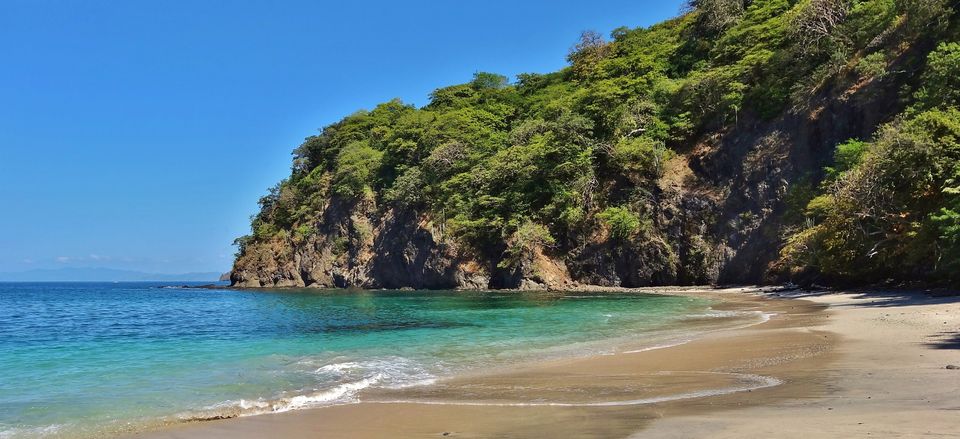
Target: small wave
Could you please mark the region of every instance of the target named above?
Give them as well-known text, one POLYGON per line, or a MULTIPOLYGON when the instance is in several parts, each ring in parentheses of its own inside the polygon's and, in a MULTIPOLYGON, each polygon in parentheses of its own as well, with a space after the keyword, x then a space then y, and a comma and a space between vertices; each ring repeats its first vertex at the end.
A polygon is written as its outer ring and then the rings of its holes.
MULTIPOLYGON (((749 322, 739 326, 719 328, 703 332, 698 336, 704 336, 709 333, 747 328, 768 322, 776 313, 765 312, 761 311, 737 311, 715 310, 711 309, 704 313, 686 316, 689 318, 724 318, 741 317, 745 315, 752 315, 758 317, 758 321, 749 322)), ((693 341, 700 337, 691 337, 675 342, 671 342, 622 352, 627 354, 632 353, 637 353, 669 348, 684 345, 693 341)))
POLYGON ((320 359, 310 358, 300 359, 293 364, 314 368, 311 372, 316 375, 318 380, 331 387, 296 395, 267 399, 225 401, 200 410, 188 412, 176 417, 181 421, 200 421, 251 416, 272 413, 278 413, 301 409, 358 402, 357 394, 364 389, 374 386, 389 388, 401 388, 432 384, 436 378, 418 363, 402 357, 385 357, 367 360, 350 360, 345 357, 337 357, 338 361, 321 365, 320 359))
POLYGON ((400 356, 390 356, 363 360, 349 360, 343 357, 337 358, 344 361, 328 363, 317 368, 312 372, 317 375, 336 379, 354 381, 369 378, 375 375, 379 375, 384 386, 402 386, 434 379, 435 375, 418 362, 400 356))
POLYGON ((749 316, 754 316, 759 319, 742 325, 730 327, 725 327, 704 331, 689 337, 685 337, 676 341, 670 341, 660 344, 621 352, 625 354, 630 354, 670 348, 687 344, 707 334, 719 331, 725 331, 737 329, 742 329, 768 322, 776 313, 765 312, 761 311, 740 311, 718 310, 710 309, 703 313, 686 315, 685 317, 694 319, 701 318, 731 318, 749 316))
POLYGON ((626 351, 622 352, 626 354, 638 353, 656 350, 669 348, 683 345, 688 343, 693 340, 687 339, 675 342, 656 345, 633 350, 626 351))
POLYGON ((387 322, 376 322, 356 324, 336 325, 324 325, 313 328, 309 328, 309 332, 326 333, 361 332, 386 332, 404 330, 437 329, 447 329, 467 327, 475 327, 476 325, 467 323, 435 321, 389 321, 387 322))
POLYGON ((323 366, 315 370, 315 373, 322 373, 326 372, 341 373, 348 370, 355 369, 361 367, 359 363, 353 362, 345 362, 343 363, 334 363, 323 366))
POLYGON ((33 427, 10 427, 0 424, 0 439, 9 439, 25 437, 34 438, 40 438, 52 436, 58 433, 65 426, 62 424, 54 424, 45 426, 33 427))
POLYGON ((694 314, 690 314, 685 317, 690 318, 729 318, 742 317, 749 314, 759 313, 759 311, 742 311, 710 309, 702 313, 694 314))
POLYGON ((394 404, 398 403, 432 405, 479 406, 516 407, 534 407, 541 406, 564 407, 600 407, 645 405, 691 399, 725 395, 768 388, 780 385, 783 381, 773 377, 750 374, 735 373, 701 372, 713 374, 730 375, 742 381, 752 382, 752 384, 682 393, 654 397, 615 401, 577 402, 558 402, 546 401, 524 402, 485 402, 463 401, 381 400, 367 401, 373 403, 394 404))
POLYGON ((733 318, 749 316, 753 316, 758 317, 760 321, 750 323, 743 327, 746 327, 764 323, 770 320, 777 313, 773 313, 761 311, 746 311, 718 310, 711 309, 703 313, 686 315, 686 317, 690 319, 710 319, 733 318))
POLYGON ((760 312, 761 314, 761 322, 759 323, 765 323, 769 321, 776 313, 772 313, 760 312))
POLYGON ((329 390, 308 395, 302 395, 279 401, 271 406, 271 411, 276 413, 299 409, 319 406, 338 401, 347 402, 342 400, 346 398, 351 398, 359 391, 379 382, 383 378, 380 373, 375 376, 355 382, 342 384, 329 390))
POLYGON ((259 415, 271 413, 280 413, 294 410, 355 402, 357 392, 377 383, 382 378, 378 375, 373 377, 354 382, 344 383, 324 391, 274 400, 250 400, 230 401, 213 405, 205 409, 178 415, 177 419, 184 422, 216 420, 259 415))
POLYGON ((768 322, 771 318, 777 314, 772 312, 754 311, 740 311, 744 313, 749 313, 754 315, 759 318, 759 321, 746 324, 738 327, 737 329, 740 329, 757 325, 762 324, 768 322))
POLYGON ((405 383, 384 386, 385 388, 394 390, 407 388, 414 387, 431 385, 437 382, 437 378, 428 378, 417 381, 412 381, 405 383))

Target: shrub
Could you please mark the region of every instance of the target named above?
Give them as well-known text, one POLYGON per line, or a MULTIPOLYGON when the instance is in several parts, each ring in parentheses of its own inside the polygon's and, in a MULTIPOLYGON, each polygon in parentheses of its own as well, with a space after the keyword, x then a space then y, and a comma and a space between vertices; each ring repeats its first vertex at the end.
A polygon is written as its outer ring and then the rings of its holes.
POLYGON ((844 143, 837 145, 834 154, 834 166, 824 168, 829 180, 836 180, 842 174, 854 168, 861 160, 869 145, 862 141, 851 139, 844 143))
POLYGON ((922 87, 915 95, 917 108, 924 109, 939 107, 955 106, 960 104, 960 43, 942 43, 928 55, 926 68, 922 76, 922 87))
POLYGON ((826 43, 831 43, 834 30, 843 23, 851 9, 851 2, 847 0, 808 0, 792 21, 792 33, 797 46, 803 54, 813 54, 824 47, 826 43))
POLYGON ((866 56, 859 61, 856 66, 856 71, 861 77, 882 79, 887 74, 887 63, 886 54, 882 52, 876 52, 866 56))
POLYGON ((639 216, 624 207, 609 207, 598 214, 597 218, 601 220, 609 229, 612 238, 619 240, 625 240, 631 237, 641 228, 642 222, 639 216))
POLYGON ((552 247, 556 242, 546 227, 529 220, 525 220, 512 235, 508 243, 508 247, 506 253, 507 257, 497 265, 501 268, 507 268, 511 266, 515 266, 522 259, 531 257, 536 250, 545 247, 552 247))
POLYGON ((389 203, 402 207, 411 207, 416 206, 423 201, 423 195, 424 185, 422 173, 418 167, 414 166, 405 170, 394 182, 392 186, 384 192, 384 200, 389 203))
POLYGON ((316 233, 316 231, 311 225, 307 224, 303 224, 296 227, 294 235, 296 239, 301 241, 312 235, 316 233))
POLYGON ((663 142, 644 137, 628 137, 619 140, 611 149, 610 156, 613 163, 626 174, 638 175, 645 178, 658 178, 662 176, 665 162, 675 155, 673 151, 667 148, 663 142))

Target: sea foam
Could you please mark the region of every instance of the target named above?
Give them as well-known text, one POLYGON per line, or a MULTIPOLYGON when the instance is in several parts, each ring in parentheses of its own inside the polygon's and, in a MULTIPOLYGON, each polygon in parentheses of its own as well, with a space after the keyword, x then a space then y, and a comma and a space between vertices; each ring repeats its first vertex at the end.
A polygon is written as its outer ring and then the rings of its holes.
POLYGON ((250 416, 358 402, 358 392, 373 386, 395 389, 434 383, 436 377, 417 362, 401 357, 392 356, 365 360, 348 360, 342 357, 336 358, 343 361, 332 362, 315 368, 320 360, 313 358, 307 358, 296 361, 295 364, 305 367, 315 367, 312 372, 317 376, 318 381, 332 387, 328 387, 309 391, 303 390, 301 394, 270 399, 241 399, 237 401, 227 401, 209 406, 197 411, 187 412, 177 416, 180 421, 203 420, 250 416))

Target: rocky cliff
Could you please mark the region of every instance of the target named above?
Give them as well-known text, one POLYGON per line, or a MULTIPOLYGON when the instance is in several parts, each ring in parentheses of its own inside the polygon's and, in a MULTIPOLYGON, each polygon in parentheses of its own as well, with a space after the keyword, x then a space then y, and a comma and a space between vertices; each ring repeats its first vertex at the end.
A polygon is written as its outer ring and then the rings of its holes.
MULTIPOLYGON (((239 287, 484 288, 551 289, 581 284, 632 287, 659 285, 754 283, 786 280, 776 264, 788 236, 811 223, 804 206, 824 185, 824 169, 833 164, 835 147, 848 139, 867 139, 904 110, 938 38, 908 27, 920 13, 953 14, 945 1, 938 13, 899 5, 879 16, 880 2, 795 1, 742 2, 737 16, 719 26, 703 12, 715 2, 694 2, 693 12, 650 29, 616 30, 610 43, 588 33, 570 54, 571 67, 551 75, 523 75, 515 85, 484 73, 471 83, 438 90, 422 110, 392 102, 332 125, 297 149, 293 175, 262 200, 253 235, 243 238, 230 281, 239 287), (836 7, 839 20, 813 44, 806 27, 822 5, 836 7)), ((956 35, 951 19, 945 19, 940 31, 956 35)))
POLYGON ((771 121, 745 119, 728 130, 707 134, 684 153, 671 159, 654 189, 655 233, 623 243, 601 233, 575 237, 563 248, 537 248, 511 269, 499 267, 505 247, 482 253, 461 249, 453 238, 444 235, 442 224, 425 213, 379 206, 373 201, 347 202, 333 197, 323 209, 322 219, 316 223, 318 233, 301 240, 288 238, 251 249, 237 259, 231 278, 233 285, 243 287, 327 287, 461 289, 511 288, 528 289, 562 288, 579 284, 632 287, 667 285, 758 283, 774 280, 767 276, 769 267, 778 255, 791 186, 811 184, 829 161, 833 146, 849 138, 864 138, 902 109, 895 102, 900 83, 875 81, 821 94, 801 112, 790 113, 771 121))

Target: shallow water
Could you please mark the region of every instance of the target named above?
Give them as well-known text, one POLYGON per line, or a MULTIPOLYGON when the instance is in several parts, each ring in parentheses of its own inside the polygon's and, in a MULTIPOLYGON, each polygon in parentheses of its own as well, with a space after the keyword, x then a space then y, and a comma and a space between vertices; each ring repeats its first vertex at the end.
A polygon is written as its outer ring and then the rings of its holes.
POLYGON ((677 335, 677 325, 693 316, 712 316, 707 299, 627 293, 534 293, 423 291, 327 291, 307 290, 255 291, 164 288, 155 283, 0 283, 0 438, 63 436, 94 436, 175 420, 256 414, 355 401, 363 388, 395 388, 419 384, 463 372, 547 358, 601 354, 656 346, 677 335))

